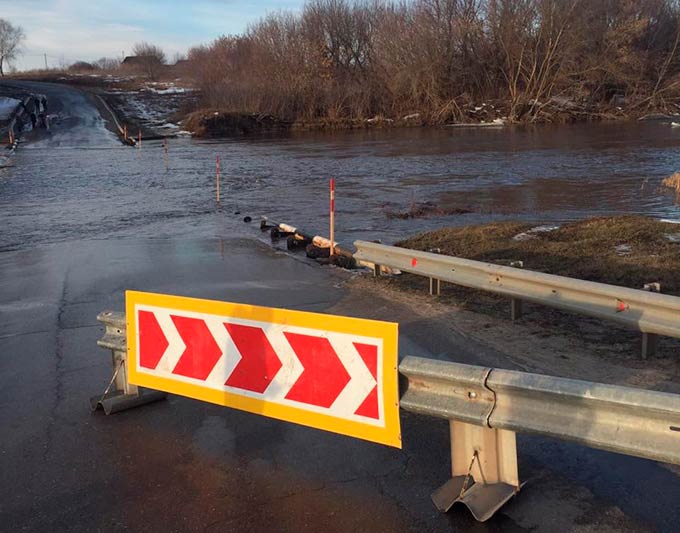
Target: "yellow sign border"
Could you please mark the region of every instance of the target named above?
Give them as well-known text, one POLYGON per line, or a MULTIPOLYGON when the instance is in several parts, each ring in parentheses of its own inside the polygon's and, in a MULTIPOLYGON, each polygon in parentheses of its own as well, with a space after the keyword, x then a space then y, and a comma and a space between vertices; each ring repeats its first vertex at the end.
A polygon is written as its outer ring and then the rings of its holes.
POLYGON ((183 396, 307 426, 400 448, 401 444, 398 386, 398 324, 387 322, 251 305, 135 291, 126 291, 127 350, 128 354, 127 363, 128 380, 132 384, 183 396), (203 313, 321 330, 379 338, 383 340, 383 381, 384 427, 378 427, 290 406, 286 406, 224 391, 219 391, 193 384, 137 372, 136 334, 137 328, 135 308, 139 304, 182 311, 203 313))

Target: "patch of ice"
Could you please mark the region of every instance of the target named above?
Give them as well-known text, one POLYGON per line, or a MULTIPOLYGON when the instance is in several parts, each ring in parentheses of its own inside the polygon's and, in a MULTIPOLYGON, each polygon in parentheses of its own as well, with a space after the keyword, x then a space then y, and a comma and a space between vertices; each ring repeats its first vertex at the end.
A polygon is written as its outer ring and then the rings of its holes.
POLYGON ((680 224, 680 220, 672 219, 660 219, 660 222, 675 224, 680 224))
POLYGON ((512 237, 512 239, 516 241, 524 241, 529 240, 536 239, 538 233, 544 233, 553 231, 557 230, 561 226, 555 225, 540 225, 530 229, 525 232, 522 232, 512 237))
POLYGON ((631 246, 627 244, 622 244, 615 246, 615 252, 620 256, 625 256, 630 255, 630 254, 632 250, 631 246))
POLYGON ((183 94, 194 90, 182 87, 169 87, 165 89, 161 89, 149 88, 147 90, 156 94, 162 95, 175 94, 183 94))
POLYGON ((664 234, 665 238, 669 241, 673 243, 680 243, 680 233, 676 233, 672 234, 666 233, 668 234, 664 234))
POLYGON ((8 120, 16 108, 20 105, 21 101, 17 99, 8 97, 0 97, 0 120, 8 120))
POLYGON ((558 225, 540 225, 530 229, 529 232, 536 233, 547 232, 551 232, 559 229, 561 227, 558 225))
POLYGON ((179 129, 179 126, 175 124, 171 123, 166 123, 159 126, 158 127, 158 128, 163 129, 179 129))

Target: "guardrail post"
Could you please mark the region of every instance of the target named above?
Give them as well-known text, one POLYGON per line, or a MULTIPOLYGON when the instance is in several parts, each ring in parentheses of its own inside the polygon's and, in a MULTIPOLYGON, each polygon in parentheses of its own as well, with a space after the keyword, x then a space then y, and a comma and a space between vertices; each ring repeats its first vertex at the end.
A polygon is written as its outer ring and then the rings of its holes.
POLYGON ((434 278, 430 277, 429 280, 429 294, 432 296, 440 296, 441 294, 441 280, 434 278))
MULTIPOLYGON (((655 356, 657 348, 658 335, 651 333, 643 332, 642 334, 641 355, 642 359, 646 359, 650 356, 655 356)), ((661 285, 658 281, 653 283, 648 283, 643 285, 643 290, 657 293, 661 293, 661 285)))
POLYGON ((160 400, 166 398, 166 393, 144 389, 138 387, 128 382, 126 323, 125 314, 108 311, 104 311, 97 316, 97 320, 105 325, 105 335, 96 343, 101 347, 111 350, 112 356, 113 375, 103 394, 90 397, 91 410, 95 411, 101 407, 107 415, 127 409, 160 400))
MULTIPOLYGON (((436 278, 430 277, 429 280, 429 294, 432 296, 441 296, 441 280, 436 278)), ((439 248, 428 249, 428 252, 432 253, 441 254, 441 249, 439 248)))
POLYGON ((447 512, 455 502, 460 502, 466 505, 478 521, 486 521, 501 507, 520 490, 517 462, 515 433, 511 431, 488 428, 458 421, 450 420, 452 471, 452 478, 431 495, 433 502, 440 511, 447 512))
MULTIPOLYGON (((511 321, 517 321, 522 317, 523 313, 523 309, 522 300, 515 298, 511 298, 511 321)), ((511 261, 509 266, 515 268, 523 268, 523 261, 511 261)))

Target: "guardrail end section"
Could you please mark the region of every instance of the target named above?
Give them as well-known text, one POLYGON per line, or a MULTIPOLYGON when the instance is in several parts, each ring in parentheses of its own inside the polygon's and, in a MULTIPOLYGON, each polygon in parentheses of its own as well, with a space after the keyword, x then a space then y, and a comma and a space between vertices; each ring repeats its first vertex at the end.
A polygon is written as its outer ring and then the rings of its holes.
POLYGON ((515 432, 478 426, 450 419, 452 478, 432 494, 432 499, 436 507, 442 512, 446 512, 458 501, 467 506, 477 521, 483 522, 487 520, 521 489, 518 474, 515 432))
POLYGON ((129 383, 127 378, 128 374, 127 365, 127 343, 126 320, 124 313, 109 311, 104 311, 97 316, 97 320, 105 326, 104 336, 98 341, 98 345, 111 351, 112 357, 112 377, 103 393, 90 398, 90 407, 93 412, 101 408, 107 415, 160 400, 168 396, 163 392, 143 389, 129 383))

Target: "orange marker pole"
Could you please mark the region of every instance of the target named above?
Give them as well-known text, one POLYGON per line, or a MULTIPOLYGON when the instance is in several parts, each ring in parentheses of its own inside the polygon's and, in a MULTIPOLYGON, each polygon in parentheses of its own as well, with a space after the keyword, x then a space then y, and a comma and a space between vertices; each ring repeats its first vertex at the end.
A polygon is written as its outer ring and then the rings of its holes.
POLYGON ((330 256, 334 256, 334 222, 335 200, 335 181, 333 177, 330 180, 330 252, 329 250, 330 256))
POLYGON ((216 198, 218 204, 220 201, 220 156, 216 154, 216 198))
POLYGON ((124 127, 124 140, 127 141, 128 137, 128 133, 127 126, 126 124, 124 127))
POLYGON ((142 145, 142 135, 141 128, 138 133, 138 147, 141 151, 142 145))

